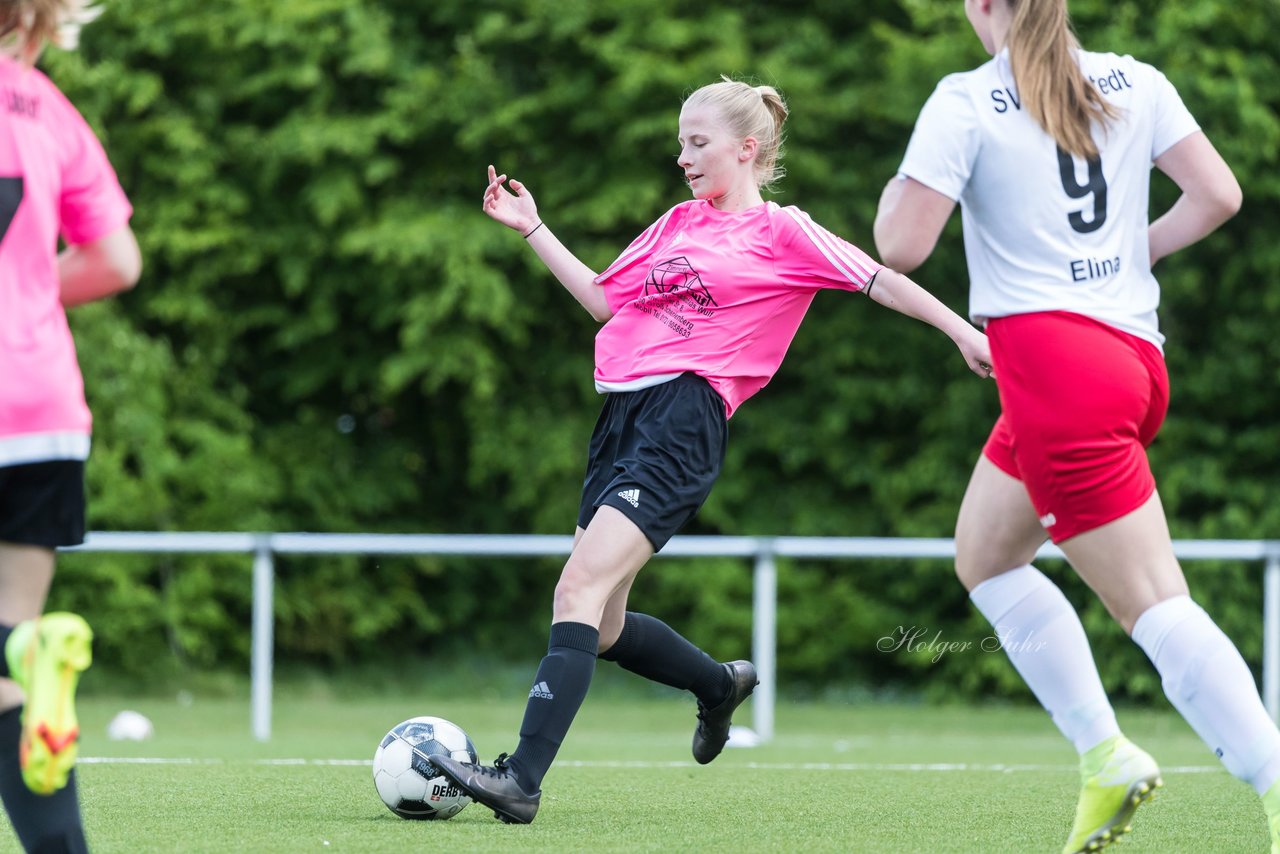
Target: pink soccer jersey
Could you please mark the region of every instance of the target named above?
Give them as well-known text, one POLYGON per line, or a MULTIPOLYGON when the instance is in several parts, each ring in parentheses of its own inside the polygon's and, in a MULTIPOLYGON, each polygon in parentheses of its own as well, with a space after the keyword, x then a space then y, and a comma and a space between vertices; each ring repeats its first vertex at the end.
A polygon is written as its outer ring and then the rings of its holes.
POLYGON ((60 282, 55 254, 60 237, 69 244, 92 242, 126 225, 133 211, 99 142, 80 114, 43 73, 0 56, 0 466, 64 459, 87 459, 91 422, 74 345, 60 297, 60 282))
POLYGON ((865 253, 813 222, 802 210, 769 202, 741 212, 724 212, 705 201, 692 200, 675 206, 643 233, 595 281, 604 286, 612 316, 596 336, 596 382, 601 391, 644 386, 644 379, 692 372, 704 377, 725 401, 727 415, 767 384, 776 372, 816 292, 824 287, 861 291, 882 267, 865 253))

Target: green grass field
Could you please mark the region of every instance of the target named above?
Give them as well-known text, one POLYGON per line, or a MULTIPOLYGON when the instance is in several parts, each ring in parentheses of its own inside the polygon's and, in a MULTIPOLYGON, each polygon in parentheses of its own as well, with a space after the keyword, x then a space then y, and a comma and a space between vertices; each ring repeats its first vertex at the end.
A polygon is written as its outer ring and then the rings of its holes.
MULTIPOLYGON (((520 851, 915 852, 1057 852, 1072 820, 1077 779, 1074 753, 1039 709, 856 704, 779 705, 773 742, 753 749, 729 749, 709 767, 696 766, 689 755, 694 705, 676 694, 634 696, 606 685, 590 696, 545 784, 541 812, 531 826, 506 826, 475 804, 448 822, 404 822, 384 808, 371 783, 370 759, 380 737, 396 722, 422 713, 446 717, 467 728, 485 761, 513 747, 523 706, 519 693, 491 689, 448 700, 426 690, 378 697, 351 687, 281 687, 276 690, 273 739, 264 745, 251 739, 248 698, 145 699, 92 695, 82 701, 81 799, 91 845, 96 852, 520 851), (110 717, 127 707, 151 717, 157 734, 147 742, 111 742, 104 733, 110 717)), ((1228 775, 1180 719, 1165 712, 1121 711, 1121 724, 1164 766, 1166 788, 1137 815, 1134 833, 1112 849, 1121 852, 1266 852, 1268 848, 1263 812, 1251 789, 1228 775)), ((8 828, 0 831, 0 850, 18 849, 8 828)), ((736 722, 750 724, 748 706, 736 722)))

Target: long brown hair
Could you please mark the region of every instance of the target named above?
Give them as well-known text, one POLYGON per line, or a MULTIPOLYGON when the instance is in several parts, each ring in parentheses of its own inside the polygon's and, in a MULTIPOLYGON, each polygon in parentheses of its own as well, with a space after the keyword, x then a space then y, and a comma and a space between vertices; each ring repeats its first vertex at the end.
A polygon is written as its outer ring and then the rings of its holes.
POLYGON ((1098 150, 1092 136, 1092 126, 1095 121, 1103 126, 1120 115, 1119 109, 1106 101, 1081 70, 1074 54, 1080 45, 1070 23, 1066 0, 1007 0, 1013 15, 1006 39, 1012 69, 1020 98, 1030 114, 1065 152, 1087 159, 1097 158, 1098 150))
POLYGON ((92 0, 0 0, 0 42, 6 49, 32 62, 35 56, 47 42, 69 50, 77 46, 80 27, 96 18, 103 10, 92 0))

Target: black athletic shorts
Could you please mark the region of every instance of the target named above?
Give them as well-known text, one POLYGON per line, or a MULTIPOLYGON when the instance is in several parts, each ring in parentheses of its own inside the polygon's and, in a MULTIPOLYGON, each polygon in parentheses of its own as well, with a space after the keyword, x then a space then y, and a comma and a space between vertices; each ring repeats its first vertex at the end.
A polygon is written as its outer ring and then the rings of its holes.
POLYGON ((78 545, 84 543, 85 523, 84 462, 75 460, 58 460, 0 467, 0 541, 51 548, 78 545))
POLYGON ((727 431, 724 401, 703 378, 687 372, 676 379, 636 391, 608 393, 590 443, 589 458, 578 519, 578 527, 586 528, 600 505, 617 508, 636 524, 658 552, 682 526, 692 519, 709 494, 723 463, 727 431))

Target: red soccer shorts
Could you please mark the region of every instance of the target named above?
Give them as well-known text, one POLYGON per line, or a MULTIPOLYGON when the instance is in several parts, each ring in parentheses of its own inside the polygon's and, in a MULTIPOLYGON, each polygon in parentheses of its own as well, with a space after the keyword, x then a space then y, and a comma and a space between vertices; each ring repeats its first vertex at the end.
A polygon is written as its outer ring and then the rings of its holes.
POLYGON ((1055 544, 1099 527, 1138 508, 1150 498, 1156 487, 1144 449, 1153 441, 1166 415, 1170 387, 1162 353, 1154 344, 1082 315, 1058 311, 1008 316, 991 320, 986 327, 1003 411, 982 451, 999 469, 1023 482, 1040 519, 1055 544))

